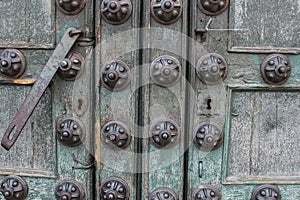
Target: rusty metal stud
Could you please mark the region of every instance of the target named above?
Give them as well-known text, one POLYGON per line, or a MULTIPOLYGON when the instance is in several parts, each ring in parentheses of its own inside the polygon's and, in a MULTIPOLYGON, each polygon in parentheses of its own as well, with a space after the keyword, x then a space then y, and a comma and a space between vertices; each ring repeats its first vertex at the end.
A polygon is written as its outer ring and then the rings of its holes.
POLYGON ((24 56, 22 52, 16 49, 6 49, 1 53, 0 58, 0 74, 10 78, 19 78, 24 72, 26 68, 26 61, 24 56))
POLYGON ((254 190, 252 194, 251 200, 280 200, 281 198, 280 191, 278 187, 274 185, 260 185, 262 186, 257 186, 254 190))
POLYGON ((178 200, 178 196, 175 191, 169 188, 163 187, 159 187, 161 188, 158 188, 151 192, 149 196, 149 200, 178 200))
POLYGON ((28 186, 24 179, 20 178, 22 177, 14 176, 8 176, 4 178, 1 184, 0 190, 6 200, 23 200, 27 197, 28 193, 28 186))
POLYGON ((225 59, 225 58, 218 54, 214 53, 210 53, 201 57, 198 62, 196 70, 197 74, 201 81, 209 85, 214 85, 219 83, 223 81, 226 77, 228 72, 227 68, 227 63, 225 59))
POLYGON ((75 118, 71 117, 66 118, 62 119, 57 123, 57 133, 58 139, 62 144, 66 146, 73 147, 77 146, 81 144, 85 137, 85 131, 83 123, 79 120, 75 118))
POLYGON ((64 14, 69 15, 75 15, 82 11, 86 4, 86 0, 56 0, 58 7, 64 14))
POLYGON ((179 126, 173 121, 169 119, 164 119, 166 120, 163 120, 153 123, 150 128, 150 142, 158 148, 162 148, 167 147, 169 148, 175 145, 178 140, 180 132, 179 130, 179 126))
POLYGON ((121 149, 125 149, 130 145, 132 137, 130 133, 130 131, 126 125, 119 121, 109 121, 102 127, 101 134, 101 140, 106 144, 113 148, 121 149))
POLYGON ((206 14, 211 16, 215 16, 220 14, 224 12, 228 7, 229 3, 229 0, 198 0, 198 6, 201 11, 206 14))
POLYGON ((181 77, 182 69, 180 62, 174 57, 166 55, 164 55, 155 59, 152 63, 150 69, 150 75, 152 80, 157 84, 164 87, 170 87, 174 85, 179 81, 181 77))
POLYGON ((196 128, 194 132, 194 142, 195 144, 200 150, 205 151, 212 151, 217 149, 222 145, 223 139, 223 130, 216 125, 211 123, 209 123, 203 122, 205 123, 200 123, 196 128))
POLYGON ((168 25, 176 22, 181 17, 182 13, 182 0, 152 0, 151 3, 151 11, 152 15, 156 21, 160 22, 160 23, 168 25))
POLYGON ((129 85, 131 77, 130 74, 130 69, 126 63, 120 60, 116 60, 111 63, 104 66, 102 70, 101 77, 103 85, 108 89, 114 91, 119 91, 124 89, 129 85))
POLYGON ((288 57, 284 55, 280 54, 271 54, 265 58, 261 66, 261 74, 264 81, 268 84, 272 84, 277 85, 284 84, 289 78, 291 74, 291 66, 288 57))
POLYGON ((55 195, 57 200, 84 200, 85 198, 85 193, 83 188, 81 184, 75 180, 71 179, 64 179, 60 181, 56 184, 55 193, 55 195))
POLYGON ((80 77, 83 71, 84 67, 83 68, 84 62, 84 58, 81 53, 75 51, 71 51, 67 56, 65 59, 60 62, 60 66, 58 72, 58 76, 62 79, 68 81, 73 81, 77 78, 80 77))
POLYGON ((129 200, 130 194, 130 189, 126 181, 120 178, 116 177, 111 177, 102 181, 100 188, 101 200, 129 200))
POLYGON ((218 190, 218 189, 212 186, 207 186, 209 187, 198 188, 194 189, 192 195, 192 200, 220 200, 222 199, 222 195, 221 194, 218 190))
POLYGON ((132 4, 131 0, 103 0, 101 4, 101 10, 102 16, 106 22, 111 23, 109 24, 117 25, 125 23, 128 20, 132 13, 132 4))

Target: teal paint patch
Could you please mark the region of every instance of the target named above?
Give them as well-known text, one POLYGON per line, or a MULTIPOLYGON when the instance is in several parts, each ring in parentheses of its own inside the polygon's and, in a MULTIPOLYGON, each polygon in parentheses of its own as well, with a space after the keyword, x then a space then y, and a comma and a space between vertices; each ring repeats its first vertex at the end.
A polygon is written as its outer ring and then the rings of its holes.
POLYGON ((300 81, 300 55, 294 55, 289 57, 292 68, 292 71, 291 76, 288 81, 287 83, 294 83, 292 84, 299 83, 300 81))
MULTIPOLYGON (((258 55, 256 54, 251 54, 250 57, 253 62, 258 70, 259 72, 260 70, 261 61, 258 55)), ((255 82, 260 83, 261 81, 260 77, 258 76, 255 78, 255 82)))

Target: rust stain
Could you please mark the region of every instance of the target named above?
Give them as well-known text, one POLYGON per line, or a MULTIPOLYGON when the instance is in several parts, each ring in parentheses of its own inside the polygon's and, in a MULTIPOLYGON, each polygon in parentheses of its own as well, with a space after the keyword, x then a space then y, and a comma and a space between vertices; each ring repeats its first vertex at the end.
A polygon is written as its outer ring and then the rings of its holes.
POLYGON ((31 85, 35 83, 36 81, 36 79, 15 79, 11 81, 15 84, 26 85, 31 85))

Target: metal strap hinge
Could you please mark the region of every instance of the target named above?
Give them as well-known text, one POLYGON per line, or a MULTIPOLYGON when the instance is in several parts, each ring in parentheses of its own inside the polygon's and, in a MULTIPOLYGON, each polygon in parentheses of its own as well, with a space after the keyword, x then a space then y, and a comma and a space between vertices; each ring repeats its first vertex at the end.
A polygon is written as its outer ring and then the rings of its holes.
POLYGON ((29 94, 24 101, 15 116, 11 122, 2 139, 1 145, 7 150, 8 150, 13 146, 20 135, 24 127, 32 113, 34 109, 43 95, 48 86, 59 68, 62 60, 65 58, 77 40, 84 32, 75 28, 69 28, 65 33, 55 49, 52 55, 45 66, 41 74, 33 86, 29 94))

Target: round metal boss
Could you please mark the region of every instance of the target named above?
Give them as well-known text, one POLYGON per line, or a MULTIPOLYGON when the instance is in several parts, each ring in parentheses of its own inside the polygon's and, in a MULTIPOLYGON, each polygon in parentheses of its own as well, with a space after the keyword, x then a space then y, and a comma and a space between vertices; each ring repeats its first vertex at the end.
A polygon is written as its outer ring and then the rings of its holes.
POLYGON ((116 177, 111 177, 102 181, 100 188, 101 200, 129 200, 130 194, 130 189, 126 181, 120 178, 116 177))
POLYGON ((25 200, 28 194, 28 186, 24 179, 20 178, 22 177, 14 176, 8 176, 4 178, 1 184, 1 188, 0 190, 6 200, 25 200))
POLYGON ((229 3, 229 0, 198 0, 198 6, 201 11, 206 14, 211 16, 215 16, 220 14, 224 12, 228 7, 229 3))
POLYGON ((0 58, 0 72, 1 74, 10 78, 18 78, 24 74, 26 67, 26 62, 25 57, 22 52, 16 49, 6 49, 1 53, 0 58))
POLYGON ((178 140, 180 132, 179 131, 179 126, 173 121, 169 119, 165 119, 167 120, 162 120, 152 124, 150 128, 150 142, 158 148, 171 147, 175 145, 178 140))
POLYGON ((216 125, 211 123, 207 123, 203 122, 205 123, 200 123, 196 128, 194 132, 194 142, 195 144, 200 150, 205 151, 212 151, 217 149, 222 145, 223 139, 223 130, 216 125))
POLYGON ((71 179, 64 179, 60 181, 56 184, 55 193, 55 195, 57 200, 84 200, 85 198, 85 193, 83 188, 81 184, 75 180, 71 179))
POLYGON ((174 190, 169 188, 163 187, 159 188, 158 188, 151 192, 149 196, 149 200, 178 200, 178 196, 174 190))
POLYGON ((58 139, 62 144, 66 146, 73 147, 80 145, 85 138, 85 131, 83 123, 79 120, 75 118, 71 117, 70 117, 60 120, 57 124, 57 131, 58 139))
POLYGON ((150 69, 150 75, 152 80, 157 84, 164 87, 170 87, 174 85, 179 81, 181 77, 182 69, 180 62, 174 57, 166 55, 164 55, 155 59, 152 63, 150 69))
POLYGON ((114 91, 119 91, 125 89, 130 83, 130 69, 126 63, 120 60, 116 60, 111 63, 104 66, 102 70, 101 77, 103 85, 108 89, 114 91))
POLYGON ((113 148, 125 149, 130 145, 132 137, 129 129, 126 125, 119 121, 110 121, 105 124, 104 125, 101 132, 101 140, 106 144, 113 148))
POLYGON ((151 12, 154 19, 160 23, 168 25, 169 24, 175 23, 181 17, 182 13, 182 0, 152 0, 151 3, 151 12))
POLYGON ((75 15, 82 11, 86 4, 86 0, 56 0, 56 2, 60 11, 67 15, 75 15))
POLYGON ((291 74, 291 66, 288 57, 284 55, 280 54, 272 54, 265 58, 261 66, 261 74, 264 81, 268 84, 274 84, 278 85, 283 84, 288 80, 291 74))
POLYGON ((75 51, 71 51, 67 56, 65 59, 60 62, 60 66, 58 72, 58 76, 62 79, 68 81, 73 81, 77 78, 81 76, 82 72, 83 72, 84 58, 81 54, 81 53, 75 51))
POLYGON ((254 190, 252 194, 251 200, 280 200, 281 198, 280 191, 278 187, 274 185, 260 185, 262 186, 257 186, 254 190))
POLYGON ((214 53, 210 53, 201 57, 198 61, 196 70, 197 74, 197 75, 201 81, 209 85, 214 85, 219 83, 223 81, 226 77, 228 72, 227 68, 227 63, 225 59, 225 58, 218 54, 214 53))
POLYGON ((222 196, 221 193, 214 187, 211 186, 207 187, 194 189, 193 193, 192 194, 192 200, 222 200, 222 196))
POLYGON ((103 0, 101 4, 101 11, 102 15, 105 20, 106 21, 111 24, 116 25, 122 24, 126 22, 130 17, 132 13, 132 4, 131 0, 103 0))

